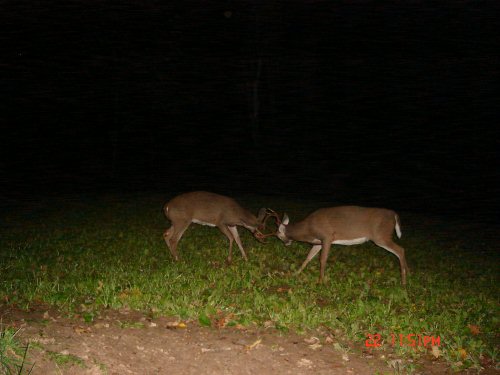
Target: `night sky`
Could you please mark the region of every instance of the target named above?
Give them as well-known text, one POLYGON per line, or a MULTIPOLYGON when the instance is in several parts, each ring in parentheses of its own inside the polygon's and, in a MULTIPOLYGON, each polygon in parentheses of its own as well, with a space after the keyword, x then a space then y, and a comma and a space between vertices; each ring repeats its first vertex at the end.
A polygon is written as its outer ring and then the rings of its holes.
POLYGON ((36 195, 92 194, 102 192, 164 192, 166 199, 181 191, 204 189, 234 195, 253 193, 345 203, 387 206, 394 209, 460 215, 463 211, 491 217, 498 211, 498 129, 500 46, 497 40, 499 2, 465 1, 442 2, 402 1, 387 5, 366 1, 87 1, 15 1, 0 1, 0 75, 1 79, 0 198, 15 199, 36 195))

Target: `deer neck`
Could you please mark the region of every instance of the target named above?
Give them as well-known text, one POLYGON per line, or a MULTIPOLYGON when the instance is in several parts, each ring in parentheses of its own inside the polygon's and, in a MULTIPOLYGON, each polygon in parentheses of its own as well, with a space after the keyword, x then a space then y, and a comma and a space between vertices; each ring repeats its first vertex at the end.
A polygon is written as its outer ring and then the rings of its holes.
POLYGON ((257 229, 258 225, 258 221, 256 217, 251 213, 249 211, 245 211, 242 216, 240 220, 242 226, 248 229, 252 232, 253 232, 257 229))
POLYGON ((286 236, 296 241, 312 243, 316 243, 317 239, 314 235, 309 229, 305 222, 299 222, 294 224, 289 224, 286 228, 286 236))

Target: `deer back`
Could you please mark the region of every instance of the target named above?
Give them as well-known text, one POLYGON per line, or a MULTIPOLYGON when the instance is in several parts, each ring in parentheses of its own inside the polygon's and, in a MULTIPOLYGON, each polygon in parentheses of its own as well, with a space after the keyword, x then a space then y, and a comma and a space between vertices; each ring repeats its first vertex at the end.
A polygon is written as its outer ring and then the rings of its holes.
POLYGON ((310 227, 316 228, 316 234, 330 235, 340 240, 346 240, 364 237, 368 239, 373 239, 383 235, 391 234, 394 230, 397 216, 395 212, 389 209, 355 206, 338 206, 340 207, 323 208, 312 213, 306 220, 310 227))
POLYGON ((234 199, 214 193, 202 191, 196 191, 178 195, 164 206, 165 215, 172 221, 179 220, 193 221, 194 220, 204 223, 215 225, 221 224, 230 225, 243 225, 253 227, 257 227, 258 223, 257 218, 250 212, 237 203, 234 199))

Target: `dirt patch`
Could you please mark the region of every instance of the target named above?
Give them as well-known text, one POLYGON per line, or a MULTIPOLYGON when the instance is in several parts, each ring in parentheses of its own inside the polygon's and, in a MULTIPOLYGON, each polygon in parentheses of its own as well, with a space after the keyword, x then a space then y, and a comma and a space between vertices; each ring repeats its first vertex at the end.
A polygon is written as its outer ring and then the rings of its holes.
MULTIPOLYGON (((288 333, 284 334, 273 328, 258 328, 228 327, 221 329, 202 327, 196 322, 180 322, 164 317, 152 319, 133 311, 107 311, 87 325, 82 318, 64 318, 56 311, 40 307, 29 312, 0 306, 0 312, 4 324, 20 328, 21 340, 31 343, 28 360, 35 365, 32 374, 222 374, 334 374, 392 374, 400 362, 387 353, 355 353, 343 349, 346 345, 340 346, 327 330, 319 330, 304 336, 288 333)), ((425 373, 445 373, 446 365, 437 362, 427 362, 425 373)))

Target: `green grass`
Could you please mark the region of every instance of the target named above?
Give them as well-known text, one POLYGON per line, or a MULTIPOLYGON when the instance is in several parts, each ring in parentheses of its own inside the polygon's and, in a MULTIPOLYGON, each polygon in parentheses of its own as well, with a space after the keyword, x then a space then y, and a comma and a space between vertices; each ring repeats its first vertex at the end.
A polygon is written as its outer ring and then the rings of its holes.
POLYGON ((51 351, 45 351, 46 355, 58 365, 60 366, 69 367, 74 365, 78 366, 82 368, 86 368, 86 366, 84 360, 77 356, 69 354, 64 354, 51 351))
MULTIPOLYGON (((225 318, 229 324, 274 324, 278 329, 300 331, 325 326, 337 332, 336 336, 363 345, 367 334, 379 333, 385 342, 382 348, 390 348, 391 334, 416 334, 441 337, 441 354, 455 368, 479 368, 481 356, 498 361, 497 336, 499 323, 498 292, 499 278, 495 239, 479 225, 447 221, 400 212, 404 237, 397 241, 405 248, 411 272, 406 289, 400 285, 399 263, 393 255, 371 244, 346 247, 335 246, 331 252, 325 285, 318 285, 319 261, 313 260, 300 276, 293 275, 307 255, 309 245, 297 243, 285 248, 277 239, 269 239, 267 244, 260 244, 244 229, 239 230, 250 260, 245 264, 236 248, 231 267, 224 264, 229 250, 227 240, 217 229, 194 225, 186 232, 179 245, 181 261, 174 264, 162 238, 167 222, 161 210, 164 201, 157 197, 129 197, 121 199, 104 199, 88 201, 51 202, 32 209, 3 214, 0 236, 0 301, 25 308, 40 302, 51 304, 71 314, 78 312, 89 323, 105 308, 133 308, 152 315, 167 315, 199 321, 203 325, 225 318)), ((282 212, 285 207, 294 222, 315 207, 324 206, 323 202, 260 201, 257 197, 244 202, 255 211, 261 205, 268 205, 282 212)), ((421 356, 427 349, 395 345, 394 350, 408 358, 421 356)))
POLYGON ((22 346, 17 336, 19 332, 19 329, 15 329, 11 327, 6 327, 0 321, 0 374, 30 374, 33 367, 33 365, 30 367, 26 360, 26 355, 28 350, 28 346, 22 346))

